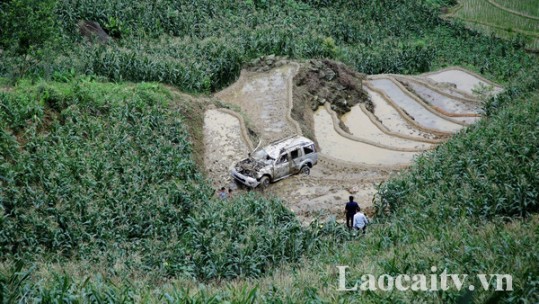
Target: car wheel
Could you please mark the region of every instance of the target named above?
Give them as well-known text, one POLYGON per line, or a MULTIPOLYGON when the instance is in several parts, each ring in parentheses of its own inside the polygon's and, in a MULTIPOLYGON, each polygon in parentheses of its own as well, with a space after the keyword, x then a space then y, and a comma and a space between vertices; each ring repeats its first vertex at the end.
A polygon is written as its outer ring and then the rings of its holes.
POLYGON ((266 189, 269 185, 270 184, 270 180, 268 176, 263 176, 260 180, 259 185, 262 189, 266 189))
POLYGON ((304 165, 301 169, 300 171, 302 174, 309 175, 310 173, 310 167, 308 165, 304 165))

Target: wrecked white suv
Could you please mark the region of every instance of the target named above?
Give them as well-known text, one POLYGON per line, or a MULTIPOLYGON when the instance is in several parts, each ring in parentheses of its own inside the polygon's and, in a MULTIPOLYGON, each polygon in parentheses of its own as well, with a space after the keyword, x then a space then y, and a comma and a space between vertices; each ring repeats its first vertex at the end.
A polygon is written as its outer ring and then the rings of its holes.
POLYGON ((292 136, 274 142, 265 147, 258 149, 249 154, 249 157, 238 162, 231 169, 231 176, 237 181, 242 184, 253 188, 259 186, 265 188, 271 183, 289 176, 300 172, 306 174, 310 174, 310 169, 317 163, 318 157, 314 142, 307 138, 300 136, 292 136))

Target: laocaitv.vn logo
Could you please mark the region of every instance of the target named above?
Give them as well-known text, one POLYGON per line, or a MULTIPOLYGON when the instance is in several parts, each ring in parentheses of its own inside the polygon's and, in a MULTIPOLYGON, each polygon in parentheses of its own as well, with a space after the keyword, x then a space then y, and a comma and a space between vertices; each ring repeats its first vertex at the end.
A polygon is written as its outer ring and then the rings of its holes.
POLYGON ((512 275, 506 274, 479 274, 473 275, 448 273, 447 268, 440 272, 436 266, 432 266, 429 274, 402 274, 394 275, 384 274, 377 276, 370 274, 364 274, 360 276, 352 277, 346 273, 349 266, 336 266, 338 270, 338 291, 348 292, 375 291, 379 290, 384 291, 400 290, 401 291, 446 291, 451 289, 460 290, 465 288, 471 291, 481 287, 484 290, 509 291, 513 290, 512 281, 512 275), (476 280, 471 279, 475 276, 476 280))

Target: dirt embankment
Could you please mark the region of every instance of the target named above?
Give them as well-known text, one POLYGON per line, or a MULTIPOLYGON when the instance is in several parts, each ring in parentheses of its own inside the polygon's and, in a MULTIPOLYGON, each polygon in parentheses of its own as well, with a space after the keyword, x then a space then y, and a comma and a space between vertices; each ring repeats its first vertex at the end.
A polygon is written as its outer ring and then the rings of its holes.
MULTIPOLYGON (((313 113, 322 105, 329 104, 331 109, 340 116, 350 111, 352 107, 360 103, 364 104, 366 108, 372 111, 373 106, 367 94, 362 88, 362 82, 367 76, 352 70, 341 63, 329 60, 311 60, 304 63, 294 78, 293 105, 291 114, 294 119, 299 122, 303 133, 310 138, 314 138, 312 131, 314 130, 313 113)), ((339 125, 346 133, 348 129, 343 123, 339 125)))
POLYGON ((362 88, 362 82, 366 77, 366 75, 356 72, 347 67, 341 63, 329 60, 325 60, 319 61, 315 60, 311 60, 305 63, 294 78, 294 83, 297 89, 304 88, 306 95, 303 101, 307 101, 313 111, 317 110, 319 106, 329 103, 331 108, 339 115, 347 113, 355 105, 361 102, 366 104, 367 109, 372 110, 372 105, 367 94, 362 88))

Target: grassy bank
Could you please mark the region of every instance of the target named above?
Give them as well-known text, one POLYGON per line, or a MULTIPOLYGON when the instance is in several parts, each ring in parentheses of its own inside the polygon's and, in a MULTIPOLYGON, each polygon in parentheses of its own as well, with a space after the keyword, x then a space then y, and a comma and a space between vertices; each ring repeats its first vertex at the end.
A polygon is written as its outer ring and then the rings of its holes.
MULTIPOLYGON (((0 41, 4 49, 0 66, 0 73, 14 79, 26 74, 49 78, 62 73, 76 73, 102 75, 113 81, 156 81, 168 83, 188 92, 210 92, 220 89, 236 79, 244 63, 261 56, 272 54, 298 59, 323 58, 336 59, 366 74, 387 73, 417 73, 448 65, 463 65, 503 83, 518 77, 520 72, 533 66, 517 40, 507 41, 485 37, 466 30, 461 26, 438 18, 442 5, 452 5, 453 1, 400 1, 394 2, 350 1, 246 1, 238 4, 234 1, 162 1, 155 5, 153 1, 143 1, 134 6, 122 0, 101 2, 89 1, 50 1, 50 6, 36 7, 27 14, 10 13, 10 5, 4 4, 3 27, 6 34, 0 41), (98 21, 113 39, 108 45, 91 44, 77 32, 77 23, 80 19, 98 21), (28 28, 18 27, 20 20, 28 20, 28 28), (27 32, 35 33, 30 39, 27 32)), ((29 5, 30 0, 12 1, 21 5, 29 5)))
MULTIPOLYGON (((226 301, 238 302, 261 301, 332 303, 340 301, 368 303, 421 301, 446 303, 464 301, 510 303, 519 300, 538 301, 539 231, 537 179, 539 125, 539 95, 528 98, 517 100, 420 159, 412 168, 387 182, 380 190, 378 207, 381 212, 364 238, 351 238, 332 225, 314 225, 308 230, 301 229, 291 214, 276 202, 262 202, 256 197, 243 197, 231 204, 209 203, 208 207, 187 217, 186 232, 194 242, 192 247, 184 247, 177 242, 167 242, 154 251, 155 242, 148 249, 159 266, 153 269, 145 267, 147 273, 138 270, 142 265, 128 265, 137 261, 136 256, 116 254, 116 260, 96 262, 71 258, 45 261, 41 256, 33 268, 18 268, 12 261, 4 261, 1 279, 4 297, 11 296, 17 299, 57 299, 61 298, 136 302, 144 300, 156 302, 171 301, 219 302, 226 301), (479 287, 473 292, 452 287, 446 292, 394 291, 338 292, 338 265, 349 265, 347 287, 353 286, 364 275, 439 274, 443 271, 469 275, 467 283, 479 287), (203 271, 202 278, 216 271, 225 279, 227 273, 242 269, 247 277, 264 275, 257 279, 215 280, 202 285, 187 279, 185 269, 178 270, 188 253, 185 248, 191 248, 194 270, 203 271), (495 281, 490 282, 488 291, 482 290, 476 274, 512 274, 513 292, 495 292, 495 281), (280 270, 266 272, 264 265, 269 262, 281 264, 280 270), (264 224, 250 213, 258 209, 260 219, 266 219, 264 224)), ((106 257, 119 252, 109 248, 106 257)))
POLYGON ((322 243, 320 234, 301 227, 294 215, 277 200, 268 201, 253 195, 237 198, 235 203, 216 201, 191 156, 192 150, 181 115, 168 90, 157 84, 112 84, 85 77, 58 82, 39 82, 23 81, 1 93, 0 198, 1 205, 0 238, 1 261, 9 264, 16 261, 24 261, 25 267, 32 263, 68 264, 77 260, 86 273, 127 276, 145 273, 155 279, 175 276, 203 280, 243 277, 260 277, 282 262, 295 263, 306 253, 317 250, 322 243))

